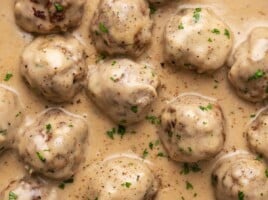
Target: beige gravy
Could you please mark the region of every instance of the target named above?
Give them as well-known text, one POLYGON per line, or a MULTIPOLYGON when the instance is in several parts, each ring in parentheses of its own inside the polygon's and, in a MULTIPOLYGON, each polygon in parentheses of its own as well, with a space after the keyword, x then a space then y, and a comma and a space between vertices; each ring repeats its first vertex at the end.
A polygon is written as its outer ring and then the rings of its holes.
MULTIPOLYGON (((191 71, 179 71, 167 65, 159 65, 163 62, 162 49, 162 40, 163 28, 168 18, 175 12, 178 7, 210 7, 229 25, 235 36, 235 46, 245 39, 250 30, 257 26, 268 26, 268 0, 221 0, 194 0, 190 1, 184 0, 175 0, 164 7, 159 7, 153 17, 155 23, 153 33, 152 44, 148 50, 139 60, 154 64, 161 79, 162 85, 157 102, 153 105, 150 115, 158 116, 166 102, 184 92, 200 92, 204 95, 217 98, 222 107, 226 120, 226 130, 227 138, 224 149, 228 150, 239 149, 247 149, 246 140, 243 135, 247 123, 252 119, 249 117, 265 105, 248 103, 238 97, 227 81, 227 67, 224 67, 212 75, 199 75, 191 71)), ((213 190, 210 183, 210 175, 215 159, 211 161, 198 163, 202 170, 197 173, 191 173, 187 175, 181 174, 182 164, 174 162, 165 157, 156 156, 160 152, 166 153, 161 144, 152 150, 148 149, 148 144, 159 140, 156 126, 145 120, 138 124, 127 129, 127 134, 121 139, 118 135, 113 141, 106 135, 106 131, 116 126, 82 92, 73 100, 73 104, 59 105, 70 111, 83 116, 88 122, 90 131, 89 138, 89 143, 86 153, 86 161, 81 164, 78 172, 74 178, 74 183, 66 185, 64 190, 58 188, 60 199, 85 199, 84 192, 88 186, 85 182, 87 176, 86 171, 87 166, 93 162, 120 153, 134 153, 141 156, 146 148, 149 153, 146 159, 150 162, 152 169, 161 180, 162 185, 159 194, 160 199, 176 200, 183 199, 214 200, 213 190), (186 189, 187 180, 193 185, 193 190, 186 189)), ((25 45, 31 41, 32 36, 21 31, 15 24, 13 13, 14 0, 1 0, 0 12, 0 82, 17 90, 26 109, 26 114, 31 115, 40 112, 51 105, 28 88, 22 79, 18 70, 20 55, 25 45), (8 81, 4 81, 5 73, 12 73, 13 77, 8 81)), ((1 154, 0 171, 0 191, 11 181, 21 177, 26 173, 23 165, 12 150, 1 154)), ((89 64, 94 64, 97 56, 88 36, 90 20, 99 0, 88 0, 82 25, 73 33, 82 43, 87 51, 89 64)), ((50 183, 56 186, 60 183, 50 183)))

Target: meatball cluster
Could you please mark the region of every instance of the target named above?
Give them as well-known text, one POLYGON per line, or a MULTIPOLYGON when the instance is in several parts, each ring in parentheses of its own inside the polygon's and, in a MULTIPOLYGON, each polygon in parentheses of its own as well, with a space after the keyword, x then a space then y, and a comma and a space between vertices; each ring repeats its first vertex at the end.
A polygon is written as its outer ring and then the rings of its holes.
POLYGON ((127 59, 111 59, 91 68, 89 74, 87 87, 88 93, 92 100, 115 122, 123 124, 129 124, 137 122, 144 118, 151 105, 156 99, 158 95, 157 90, 159 83, 158 77, 152 68, 146 65, 139 64, 127 59))
POLYGON ((59 32, 64 32, 71 28, 73 28, 80 24, 83 15, 84 9, 85 0, 16 0, 14 11, 15 13, 16 23, 24 30, 29 32, 45 34, 59 32))
POLYGON ((22 127, 17 139, 18 152, 22 160, 28 164, 30 169, 47 177, 54 179, 67 179, 73 176, 84 157, 83 155, 85 142, 88 134, 88 128, 86 122, 81 118, 65 111, 63 109, 49 109, 42 113, 34 119, 28 122, 22 127))
POLYGON ((266 109, 265 108, 257 117, 257 118, 252 121, 247 131, 247 137, 249 146, 252 151, 261 155, 268 159, 268 151, 267 147, 268 143, 268 137, 267 133, 268 129, 268 110, 266 109))
POLYGON ((11 146, 12 145, 15 137, 17 137, 17 132, 20 125, 23 119, 23 109, 19 99, 16 93, 11 89, 3 85, 0 85, 0 153, 11 146))
POLYGON ((162 112, 161 117, 161 130, 159 131, 159 135, 168 153, 169 157, 173 160, 181 162, 196 162, 202 160, 206 160, 210 159, 220 152, 223 147, 225 139, 224 122, 225 122, 221 108, 217 102, 200 96, 189 94, 179 96, 179 97, 167 105, 162 112))
POLYGON ((226 156, 220 159, 216 165, 213 171, 212 178, 212 183, 215 189, 215 193, 217 200, 236 200, 240 199, 249 200, 261 200, 268 199, 268 188, 267 167, 265 163, 261 160, 257 160, 255 156, 245 153, 234 153, 226 156))
POLYGON ((95 14, 92 21, 91 28, 91 37, 93 37, 93 41, 98 51, 110 54, 111 55, 120 54, 124 54, 134 56, 139 56, 143 51, 146 45, 150 42, 151 36, 152 22, 150 18, 150 11, 147 3, 143 0, 101 0, 98 9, 95 14))
POLYGON ((84 50, 80 43, 72 36, 65 36, 49 35, 51 36, 38 37, 26 47, 22 55, 21 65, 20 67, 22 76, 23 76, 31 88, 42 94, 48 100, 59 103, 63 102, 70 101, 82 87, 82 82, 86 75, 87 68, 85 62, 85 55, 84 50))
POLYGON ((36 200, 40 199, 45 200, 56 200, 58 199, 56 191, 47 186, 40 181, 27 178, 24 178, 20 180, 11 181, 9 185, 2 191, 0 193, 0 199, 3 200, 36 200))
POLYGON ((232 49, 233 37, 229 27, 210 10, 205 8, 198 8, 192 9, 183 9, 169 19, 166 26, 164 36, 164 52, 167 61, 177 66, 195 70, 199 73, 212 72, 223 66, 230 53, 231 49, 232 49))
POLYGON ((155 195, 157 191, 158 187, 158 182, 151 171, 146 165, 143 161, 134 158, 124 157, 118 157, 91 166, 88 171, 89 179, 89 197, 90 199, 113 200, 151 200, 155 195))
POLYGON ((253 102, 257 102, 262 101, 268 98, 268 28, 260 27, 254 29, 250 34, 248 39, 239 46, 234 54, 231 65, 233 65, 229 73, 229 80, 236 90, 238 95, 246 100, 253 102))

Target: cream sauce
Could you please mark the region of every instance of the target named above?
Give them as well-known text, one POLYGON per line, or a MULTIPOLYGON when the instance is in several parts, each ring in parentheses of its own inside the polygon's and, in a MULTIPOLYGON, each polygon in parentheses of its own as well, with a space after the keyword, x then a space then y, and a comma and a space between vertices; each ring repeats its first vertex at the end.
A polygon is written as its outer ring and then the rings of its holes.
MULTIPOLYGON (((245 39, 252 28, 258 26, 268 26, 268 0, 221 0, 192 0, 189 4, 189 0, 173 1, 173 2, 165 6, 158 8, 153 17, 155 23, 153 33, 152 44, 148 50, 140 59, 141 61, 151 63, 155 66, 161 79, 162 85, 159 98, 153 107, 150 113, 157 116, 167 101, 177 96, 183 92, 199 92, 208 96, 218 98, 225 114, 227 139, 224 150, 240 149, 247 150, 246 141, 243 131, 250 120, 250 115, 255 113, 264 105, 245 102, 236 95, 227 80, 227 67, 221 69, 213 75, 200 75, 187 71, 179 71, 166 65, 159 65, 163 62, 162 49, 162 40, 163 28, 168 18, 179 7, 211 7, 231 28, 235 37, 235 47, 245 39)), ((164 157, 157 157, 158 152, 165 152, 161 144, 153 150, 149 150, 148 143, 158 140, 157 128, 146 120, 136 125, 128 128, 128 132, 122 139, 117 137, 112 141, 105 132, 115 126, 86 96, 83 92, 74 99, 73 104, 60 105, 68 110, 83 116, 88 121, 90 130, 89 145, 87 149, 85 162, 81 164, 73 184, 68 184, 64 190, 59 189, 60 199, 88 199, 83 197, 84 192, 89 186, 85 185, 87 176, 86 171, 87 166, 93 162, 120 153, 135 153, 142 156, 144 149, 148 149, 149 154, 147 158, 154 172, 160 177, 164 191, 160 192, 161 199, 179 199, 183 196, 187 200, 198 194, 194 199, 203 200, 213 200, 214 196, 210 181, 211 170, 215 160, 198 163, 203 171, 196 173, 191 173, 187 175, 180 174, 182 164, 173 162, 164 157), (192 190, 186 190, 186 180, 194 186, 192 190)), ((19 93, 28 115, 36 114, 53 105, 46 102, 43 98, 36 95, 26 86, 19 73, 19 67, 20 56, 25 45, 31 41, 32 36, 21 31, 15 24, 13 12, 14 1, 2 0, 0 8, 0 82, 16 89, 19 93), (7 72, 14 74, 12 78, 7 82, 3 80, 7 72)), ((23 165, 13 151, 8 151, 1 155, 0 170, 0 190, 4 188, 10 181, 20 177, 26 173, 23 165)), ((94 64, 97 56, 88 36, 90 20, 99 0, 88 0, 82 25, 73 33, 82 43, 86 48, 89 64, 94 64)))

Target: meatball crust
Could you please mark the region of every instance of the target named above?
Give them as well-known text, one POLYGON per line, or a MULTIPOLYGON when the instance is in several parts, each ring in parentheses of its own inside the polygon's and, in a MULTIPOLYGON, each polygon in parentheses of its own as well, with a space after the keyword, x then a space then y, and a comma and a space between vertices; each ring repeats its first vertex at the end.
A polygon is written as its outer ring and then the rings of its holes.
POLYGON ((267 134, 268 128, 268 110, 266 107, 251 123, 247 131, 247 138, 249 146, 252 151, 261 155, 268 159, 268 148, 267 150, 268 142, 268 138, 267 134))
POLYGON ((147 166, 143 161, 134 158, 124 157, 118 157, 99 163, 92 165, 88 171, 89 179, 89 198, 94 200, 97 196, 99 200, 151 200, 155 195, 158 189, 158 182, 151 170, 147 166))
POLYGON ((57 200, 57 194, 55 190, 47 186, 40 181, 31 179, 29 178, 24 178, 20 180, 11 181, 9 185, 2 191, 0 192, 0 196, 1 200, 35 200, 39 199, 46 200, 57 200))
POLYGON ((139 56, 143 51, 147 45, 150 41, 151 37, 152 22, 150 18, 150 11, 147 3, 143 0, 100 0, 99 8, 96 12, 93 18, 91 25, 91 35, 98 51, 112 55, 117 54, 121 54, 133 56, 139 56))
POLYGON ((62 36, 52 35, 50 36, 38 37, 23 50, 21 65, 20 67, 22 75, 31 88, 40 93, 48 100, 58 103, 71 101, 72 99, 82 87, 82 82, 85 78, 87 69, 85 61, 85 55, 84 50, 80 43, 73 37, 69 35, 64 37, 62 36))
POLYGON ((219 160, 214 168, 212 175, 212 183, 214 187, 217 200, 236 200, 240 199, 247 200, 263 200, 268 199, 268 179, 266 174, 267 168, 266 164, 261 160, 257 160, 255 156, 245 153, 234 153, 224 157, 219 160))
POLYGON ((164 36, 164 51, 166 60, 177 66, 197 71, 199 73, 212 72, 224 65, 231 50, 232 49, 233 37, 229 27, 210 10, 205 8, 201 8, 191 9, 189 8, 180 10, 179 12, 169 19, 166 26, 164 36))
POLYGON ((159 133, 161 139, 167 151, 170 158, 175 161, 184 162, 196 162, 202 160, 206 160, 210 159, 220 152, 223 147, 225 139, 224 120, 220 105, 214 100, 213 101, 204 97, 198 96, 194 94, 186 94, 179 97, 167 105, 163 110, 161 116, 161 127, 159 133))
POLYGON ((253 102, 259 102, 264 100, 268 98, 268 28, 260 27, 254 29, 250 34, 247 40, 245 41, 239 46, 234 54, 231 65, 232 65, 231 69, 229 73, 229 79, 231 83, 235 88, 238 95, 246 100, 253 102))
POLYGON ((28 32, 38 33, 42 34, 46 34, 60 32, 66 32, 68 29, 73 28, 79 25, 83 16, 85 0, 16 0, 14 10, 16 22, 21 28, 28 32))
POLYGON ((11 146, 12 145, 14 141, 13 141, 16 136, 19 127, 23 119, 23 109, 18 96, 11 88, 5 86, 0 84, 0 153, 11 146))
POLYGON ((65 111, 65 110, 53 108, 45 111, 36 117, 31 121, 27 122, 21 129, 19 136, 17 139, 17 144, 18 152, 24 162, 28 164, 30 169, 47 177, 54 179, 67 179, 74 175, 80 163, 84 158, 83 154, 84 150, 84 146, 88 133, 88 128, 86 122, 81 118, 65 111))
POLYGON ((157 89, 159 85, 158 76, 154 72, 152 68, 148 66, 139 64, 127 59, 117 59, 106 61, 95 67, 89 72, 87 90, 88 88, 88 94, 95 103, 114 121, 123 124, 129 124, 137 122, 144 118, 151 105, 157 97, 157 89))

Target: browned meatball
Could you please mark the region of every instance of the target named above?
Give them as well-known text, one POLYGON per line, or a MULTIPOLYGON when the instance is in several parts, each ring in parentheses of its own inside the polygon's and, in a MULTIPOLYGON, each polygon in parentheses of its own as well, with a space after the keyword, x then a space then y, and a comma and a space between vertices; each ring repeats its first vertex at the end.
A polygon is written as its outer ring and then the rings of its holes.
POLYGON ((64 32, 71 28, 75 27, 80 24, 83 15, 84 9, 85 0, 16 0, 15 7, 15 14, 16 22, 20 27, 29 32, 40 33, 44 34, 58 32, 64 32))
POLYGON ((219 200, 264 200, 268 199, 268 185, 267 170, 267 166, 265 162, 261 160, 257 160, 256 157, 245 152, 236 152, 227 155, 222 158, 217 162, 212 174, 212 183, 214 187, 215 191, 216 199, 219 200))
POLYGON ((56 109, 49 109, 39 115, 34 119, 28 122, 22 127, 17 139, 17 144, 18 152, 22 160, 26 162, 33 171, 44 175, 53 179, 67 179, 74 175, 79 165, 84 157, 84 149, 88 132, 88 127, 85 121, 81 118, 65 111, 66 110, 56 109))
POLYGON ((240 45, 237 49, 234 55, 231 63, 232 67, 229 73, 229 79, 232 84, 236 90, 237 94, 241 97, 249 101, 253 102, 257 102, 262 101, 268 98, 268 28, 260 27, 254 29, 250 34, 247 40, 240 45))
POLYGON ((0 199, 3 200, 36 200, 40 199, 45 200, 56 200, 58 199, 56 190, 44 184, 40 181, 36 179, 37 180, 33 180, 32 178, 24 178, 20 180, 11 181, 9 185, 2 191, 0 193, 0 199))
POLYGON ((91 26, 91 34, 96 47, 98 51, 107 53, 112 55, 115 54, 122 54, 134 56, 139 56, 143 51, 146 45, 150 42, 151 34, 152 22, 149 15, 149 8, 145 0, 101 0, 98 9, 95 14, 91 26))
POLYGON ((225 122, 221 108, 217 102, 194 94, 186 94, 179 97, 167 105, 164 109, 161 115, 161 130, 159 131, 160 137, 171 159, 182 162, 196 162, 200 160, 207 160, 213 158, 216 154, 220 152, 223 147, 225 139, 224 122, 225 122))

